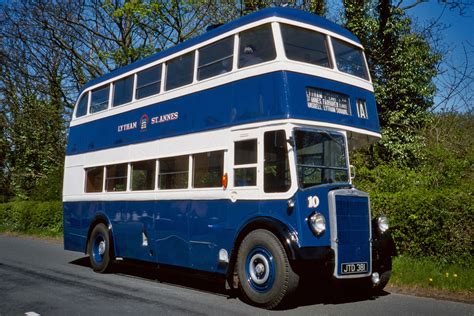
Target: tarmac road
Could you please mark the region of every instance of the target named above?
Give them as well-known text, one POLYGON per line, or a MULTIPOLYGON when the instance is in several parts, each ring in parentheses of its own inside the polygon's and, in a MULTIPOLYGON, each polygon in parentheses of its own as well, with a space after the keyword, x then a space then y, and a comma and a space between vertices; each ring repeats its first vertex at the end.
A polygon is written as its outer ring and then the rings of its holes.
POLYGON ((210 315, 251 315, 266 314, 322 315, 474 315, 474 305, 388 293, 382 296, 369 298, 314 292, 310 288, 297 295, 290 306, 278 311, 268 311, 256 308, 246 304, 229 292, 225 291, 222 283, 216 280, 204 280, 182 270, 157 269, 154 265, 121 264, 115 273, 107 274, 97 274, 90 269, 87 258, 83 254, 63 250, 62 244, 49 241, 20 237, 12 237, 0 235, 0 315, 64 315, 161 315, 201 314, 210 315))

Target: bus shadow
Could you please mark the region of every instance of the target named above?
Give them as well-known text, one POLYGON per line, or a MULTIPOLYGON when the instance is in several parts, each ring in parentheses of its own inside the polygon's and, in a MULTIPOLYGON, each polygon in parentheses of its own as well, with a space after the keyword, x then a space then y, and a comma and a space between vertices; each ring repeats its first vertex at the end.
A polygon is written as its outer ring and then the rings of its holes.
MULTIPOLYGON (((150 281, 164 283, 172 285, 180 286, 210 293, 227 296, 230 298, 236 297, 225 288, 225 280, 218 277, 214 274, 202 272, 184 268, 179 268, 132 260, 127 260, 122 262, 117 262, 108 273, 121 275, 138 278, 150 281)), ((72 264, 84 267, 91 268, 90 262, 88 257, 84 257, 70 262, 72 264)))
POLYGON ((322 304, 323 305, 335 305, 366 301, 376 300, 379 297, 389 295, 390 293, 383 291, 376 295, 369 293, 368 291, 356 286, 348 286, 344 287, 340 286, 335 286, 325 282, 316 282, 312 284, 302 284, 298 289, 289 299, 287 303, 283 308, 287 310, 303 306, 316 305, 322 304))
MULTIPOLYGON (((138 278, 154 282, 166 283, 170 285, 179 286, 212 294, 224 296, 230 299, 235 299, 240 297, 238 291, 225 289, 225 279, 210 273, 205 273, 189 269, 166 266, 143 262, 128 260, 122 262, 118 262, 109 273, 138 278)), ((279 310, 291 310, 299 307, 313 305, 334 305, 350 303, 362 301, 374 300, 381 296, 389 295, 390 293, 384 291, 376 296, 370 295, 366 292, 355 287, 348 287, 332 286, 325 282, 318 282, 318 279, 313 282, 306 282, 300 286, 298 290, 293 294, 279 310)), ((84 267, 91 268, 88 257, 84 257, 70 262, 72 264, 84 267)))

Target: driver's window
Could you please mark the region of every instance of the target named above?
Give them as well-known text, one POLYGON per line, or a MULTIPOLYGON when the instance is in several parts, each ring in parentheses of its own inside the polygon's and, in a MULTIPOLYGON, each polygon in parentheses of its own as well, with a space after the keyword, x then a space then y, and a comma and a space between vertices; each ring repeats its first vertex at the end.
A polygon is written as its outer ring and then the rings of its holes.
POLYGON ((288 191, 291 185, 290 169, 289 168, 288 155, 286 135, 284 130, 278 130, 264 133, 264 192, 269 193, 285 192, 288 191))

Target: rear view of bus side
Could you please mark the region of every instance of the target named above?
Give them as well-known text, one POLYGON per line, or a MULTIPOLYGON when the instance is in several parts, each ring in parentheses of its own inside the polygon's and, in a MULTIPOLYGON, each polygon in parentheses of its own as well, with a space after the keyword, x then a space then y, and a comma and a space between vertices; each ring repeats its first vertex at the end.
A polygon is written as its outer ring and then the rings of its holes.
POLYGON ((358 281, 379 291, 387 284, 391 271, 391 258, 395 253, 386 218, 382 216, 372 219, 368 194, 353 188, 348 152, 381 138, 373 90, 362 46, 356 37, 341 27, 315 15, 292 9, 274 8, 260 11, 219 27, 198 37, 91 81, 81 90, 70 126, 65 164, 63 199, 64 203, 64 249, 89 253, 91 265, 98 272, 106 272, 116 258, 131 259, 215 273, 226 278, 229 286, 240 288, 243 298, 253 304, 266 308, 275 308, 298 287, 301 278, 318 276, 341 283, 358 281))

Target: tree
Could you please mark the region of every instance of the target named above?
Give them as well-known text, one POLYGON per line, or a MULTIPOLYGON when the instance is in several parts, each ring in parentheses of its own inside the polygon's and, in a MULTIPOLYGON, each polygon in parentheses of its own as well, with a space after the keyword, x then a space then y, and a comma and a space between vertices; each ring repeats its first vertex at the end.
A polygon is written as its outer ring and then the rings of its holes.
POLYGON ((373 149, 372 154, 376 154, 382 161, 393 161, 402 165, 414 165, 422 158, 420 149, 423 145, 423 139, 417 131, 426 125, 429 120, 428 110, 433 104, 433 99, 436 89, 433 80, 437 73, 437 66, 441 57, 433 50, 424 36, 413 31, 411 21, 402 9, 393 6, 389 0, 379 0, 375 8, 371 2, 362 0, 348 0, 344 2, 346 21, 346 27, 359 37, 364 45, 374 86, 380 120, 382 128, 382 140, 373 149))
POLYGON ((280 6, 296 8, 316 14, 321 16, 325 16, 327 12, 326 4, 326 0, 306 0, 298 1, 294 0, 286 1, 277 1, 255 0, 243 0, 241 4, 241 16, 264 8, 280 6))
POLYGON ((78 92, 84 83, 92 79, 201 33, 205 26, 211 23, 216 5, 213 1, 104 0, 57 1, 41 0, 26 0, 0 4, 0 57, 2 61, 0 71, 1 141, 0 166, 3 172, 0 183, 4 195, 12 194, 23 199, 35 196, 45 196, 34 192, 38 186, 55 191, 49 195, 59 197, 62 177, 60 172, 64 158, 66 127, 78 92))

